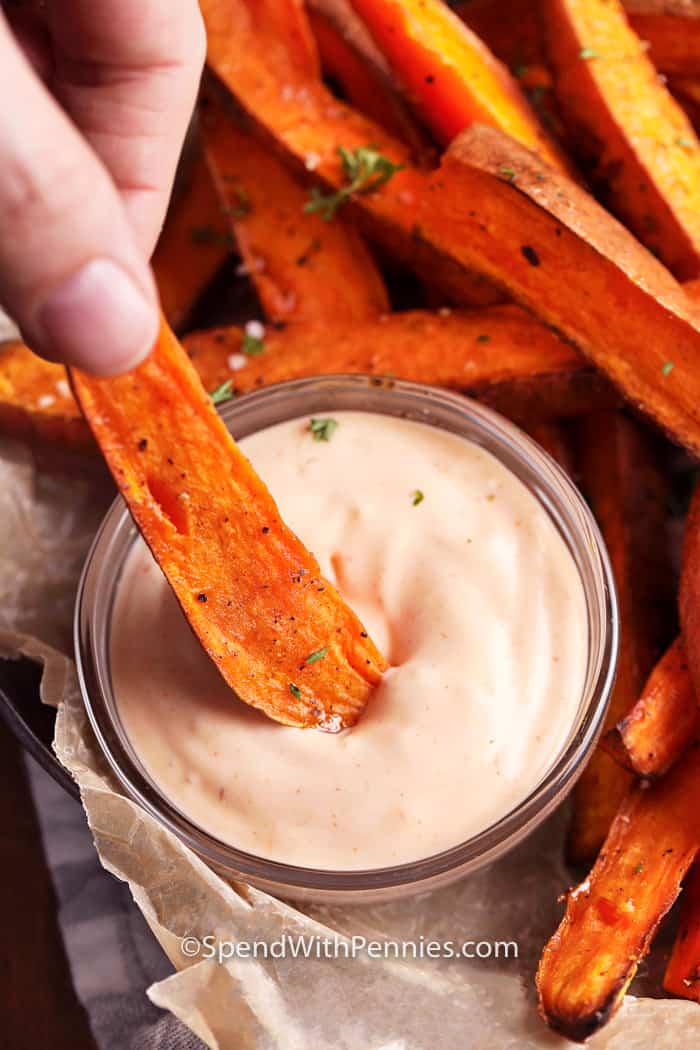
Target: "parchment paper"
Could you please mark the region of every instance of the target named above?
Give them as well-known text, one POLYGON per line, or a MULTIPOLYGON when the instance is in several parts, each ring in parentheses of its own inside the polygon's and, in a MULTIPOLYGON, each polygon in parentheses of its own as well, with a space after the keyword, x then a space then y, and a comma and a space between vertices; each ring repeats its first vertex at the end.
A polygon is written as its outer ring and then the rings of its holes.
MULTIPOLYGON (((26 449, 0 442, 0 656, 25 655, 44 664, 42 701, 58 706, 55 751, 80 785, 85 812, 104 868, 129 884, 133 897, 172 962, 174 975, 148 989, 149 998, 184 1021, 207 1045, 218 1050, 452 1050, 525 1050, 573 1046, 548 1032, 536 1014, 532 980, 538 954, 562 911, 555 898, 572 882, 561 858, 564 815, 560 812, 506 858, 451 887, 421 897, 369 907, 309 906, 298 908, 241 884, 228 884, 119 791, 96 745, 80 700, 73 662, 68 654, 69 620, 78 567, 89 543, 106 495, 80 480, 37 478, 26 449), (180 952, 181 938, 212 936, 220 941, 268 941, 302 933, 322 936, 362 934, 378 939, 489 939, 518 941, 519 959, 481 960, 277 959, 190 960, 180 952)), ((599 1050, 668 1050, 700 1040, 700 1009, 689 1002, 629 997, 619 1015, 589 1044, 599 1050)))

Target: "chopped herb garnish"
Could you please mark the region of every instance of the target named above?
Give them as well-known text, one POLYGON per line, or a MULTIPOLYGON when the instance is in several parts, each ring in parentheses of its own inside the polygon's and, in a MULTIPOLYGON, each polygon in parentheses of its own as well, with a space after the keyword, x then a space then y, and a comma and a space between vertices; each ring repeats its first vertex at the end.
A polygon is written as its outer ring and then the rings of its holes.
POLYGON ((675 140, 676 144, 682 147, 691 148, 694 144, 693 140, 685 136, 678 136, 675 140))
POLYGON ((255 356, 264 352, 266 348, 264 340, 247 332, 244 332, 240 347, 241 352, 249 356, 255 356))
POLYGON ((637 875, 641 873, 644 869, 644 865, 641 861, 636 864, 636 865, 633 870, 633 873, 637 875))
POLYGON ((516 171, 510 167, 504 166, 499 167, 499 174, 509 181, 514 181, 516 177, 516 171))
POLYGON ((522 79, 527 75, 529 67, 525 64, 520 63, 514 67, 514 74, 517 78, 522 79))
POLYGON ((313 652, 306 658, 305 662, 307 666, 312 664, 323 659, 327 656, 328 650, 327 646, 325 646, 313 652))
POLYGON ((218 405, 232 399, 235 395, 232 379, 231 381, 230 379, 225 381, 218 387, 210 393, 210 396, 214 405, 218 405))
POLYGON ((331 418, 322 419, 320 418, 312 418, 309 425, 309 429, 315 441, 320 442, 329 442, 334 432, 338 426, 338 422, 331 418))
POLYGON ((481 334, 476 337, 476 343, 483 343, 490 342, 491 337, 487 334, 481 334))
POLYGON ((671 361, 666 361, 663 365, 661 371, 664 377, 668 376, 674 367, 674 363, 671 361))
POLYGON ((424 493, 420 490, 415 490, 412 494, 412 505, 416 506, 423 502, 424 498, 424 493))
POLYGON ((249 195, 243 186, 238 185, 233 188, 233 193, 235 194, 236 204, 222 206, 223 213, 233 218, 241 218, 250 213, 251 209, 251 203, 249 195))
POLYGON ((600 57, 598 52, 593 48, 589 47, 585 47, 580 50, 579 55, 580 58, 587 61, 596 58, 600 57))
POLYGON ((297 699, 301 699, 301 693, 299 688, 294 683, 290 683, 289 688, 290 694, 297 699))
POLYGON ((330 221, 335 215, 339 207, 354 194, 364 194, 374 192, 404 166, 395 164, 371 145, 350 151, 343 147, 338 147, 337 152, 341 159, 343 172, 348 183, 335 192, 325 193, 320 187, 312 187, 309 200, 304 207, 306 213, 319 213, 325 221, 330 221))

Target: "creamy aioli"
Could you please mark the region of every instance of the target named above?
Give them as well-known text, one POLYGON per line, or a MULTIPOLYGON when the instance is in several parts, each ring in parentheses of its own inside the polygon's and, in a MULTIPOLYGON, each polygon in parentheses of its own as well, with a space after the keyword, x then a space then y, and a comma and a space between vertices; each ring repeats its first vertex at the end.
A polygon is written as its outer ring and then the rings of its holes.
POLYGON ((582 583, 572 558, 548 515, 522 483, 490 454, 463 439, 427 425, 369 413, 332 413, 339 425, 327 443, 314 441, 306 418, 276 425, 240 443, 275 497, 284 518, 319 559, 322 570, 355 609, 392 665, 356 727, 338 735, 279 726, 237 700, 194 638, 166 582, 142 541, 130 553, 115 600, 111 642, 112 681, 123 724, 147 772, 173 804, 203 829, 246 852, 302 866, 336 870, 380 867, 417 860, 464 841, 504 816, 538 785, 567 742, 579 712, 587 659, 587 616, 582 583))

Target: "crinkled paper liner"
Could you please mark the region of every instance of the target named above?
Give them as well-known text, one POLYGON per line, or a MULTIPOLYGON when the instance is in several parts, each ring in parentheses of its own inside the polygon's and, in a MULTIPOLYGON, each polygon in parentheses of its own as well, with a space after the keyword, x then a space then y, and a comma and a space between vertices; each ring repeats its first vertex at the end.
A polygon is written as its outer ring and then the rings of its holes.
MULTIPOLYGON (((0 443, 0 657, 26 656, 43 665, 42 700, 58 707, 55 752, 76 779, 99 856, 105 869, 129 884, 134 899, 173 964, 175 974, 147 990, 153 1002, 176 1015, 210 1047, 220 1050, 452 1050, 525 1050, 572 1045, 548 1032, 537 1015, 532 982, 537 956, 561 913, 556 899, 571 879, 562 861, 563 815, 558 814, 503 860, 450 887, 423 896, 381 905, 353 907, 305 905, 303 911, 250 887, 224 881, 167 830, 122 794, 96 743, 80 698, 75 665, 63 652, 77 568, 90 540, 101 498, 84 481, 35 478, 27 451, 0 443), (284 959, 187 960, 180 951, 181 938, 213 936, 217 941, 271 941, 304 933, 310 937, 361 934, 373 939, 516 940, 519 946, 518 960, 472 960, 284 959)), ((600 1050, 671 1050, 700 1040, 700 1009, 685 1001, 628 997, 618 1016, 589 1043, 600 1050)))

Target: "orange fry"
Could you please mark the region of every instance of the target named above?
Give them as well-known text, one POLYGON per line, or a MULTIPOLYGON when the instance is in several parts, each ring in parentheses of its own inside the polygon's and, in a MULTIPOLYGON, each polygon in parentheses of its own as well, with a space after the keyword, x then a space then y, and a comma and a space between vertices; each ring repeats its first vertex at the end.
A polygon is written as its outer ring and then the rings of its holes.
POLYGON ((355 723, 385 669, 385 661, 334 587, 322 577, 316 560, 281 519, 273 499, 227 431, 182 348, 164 322, 156 349, 140 367, 125 376, 100 380, 72 370, 74 392, 134 518, 168 580, 193 630, 229 685, 242 700, 283 724, 337 731, 355 723), (309 662, 306 657, 323 649, 325 658, 309 662))
POLYGON ((633 787, 619 809, 600 854, 588 878, 568 894, 566 912, 558 928, 544 949, 537 975, 540 1010, 548 1025, 568 1038, 583 1041, 606 1023, 619 1007, 640 962, 648 950, 660 922, 677 898, 683 878, 700 847, 700 749, 693 744, 680 762, 650 788, 633 787))
POLYGON ((202 155, 198 154, 184 186, 179 189, 170 206, 162 232, 152 258, 152 265, 163 312, 172 327, 178 328, 186 321, 199 297, 232 251, 233 243, 211 178, 202 155))
MULTIPOLYGON (((264 334, 264 351, 253 357, 242 353, 244 332, 235 326, 196 333, 184 339, 191 359, 207 390, 212 391, 229 381, 239 394, 275 382, 334 372, 366 372, 379 377, 393 376, 464 392, 483 400, 520 422, 580 415, 615 402, 612 391, 572 348, 515 306, 505 306, 487 310, 446 314, 418 311, 389 315, 352 326, 308 325, 269 330, 264 334)), ((94 448, 92 436, 68 385, 65 369, 35 356, 23 343, 12 343, 0 348, 0 432, 36 441, 47 440, 79 449, 94 448)))
POLYGON ((667 992, 700 1003, 700 865, 696 860, 684 881, 679 924, 671 955, 664 975, 663 986, 667 992))
POLYGON ((184 340, 187 349, 208 390, 228 380, 239 393, 288 379, 339 372, 366 373, 380 377, 406 379, 469 393, 519 421, 544 420, 588 412, 593 404, 610 401, 611 392, 572 349, 514 305, 478 311, 454 311, 448 314, 419 311, 393 314, 349 328, 324 325, 268 333, 265 352, 247 360, 241 368, 241 329, 225 328, 193 333, 184 340), (229 362, 236 363, 237 371, 230 371, 229 362))
MULTIPOLYGON (((564 334, 624 392, 625 396, 692 452, 700 452, 700 376, 694 364, 700 354, 700 314, 663 267, 573 182, 544 164, 534 154, 495 129, 475 125, 452 142, 439 170, 428 174, 407 166, 370 193, 355 194, 347 207, 391 253, 408 261, 419 274, 463 302, 475 288, 474 271, 486 276, 488 288, 498 284, 542 320, 564 334)), ((255 32, 250 0, 201 0, 209 33, 209 63, 259 126, 300 163, 314 149, 319 181, 337 192, 348 187, 337 149, 340 145, 351 151, 373 142, 389 162, 408 165, 408 158, 382 131, 327 96, 321 84, 307 80, 292 85, 289 103, 279 106, 280 85, 295 74, 291 62, 279 69, 266 60, 267 48, 252 45, 257 32, 269 33, 264 16, 265 4, 255 4, 255 32)))
POLYGON ((648 248, 652 249, 680 280, 700 276, 700 143, 688 119, 659 78, 641 41, 629 26, 619 0, 544 0, 543 8, 550 56, 555 69, 555 87, 560 109, 585 166, 598 186, 603 199, 648 248))
POLYGON ((652 671, 639 699, 625 717, 607 733, 602 742, 603 746, 616 761, 638 776, 651 778, 663 775, 681 755, 694 733, 698 717, 698 705, 688 671, 687 661, 681 639, 676 639, 652 671))
POLYGON ((324 74, 339 86, 343 96, 360 112, 373 120, 390 134, 407 145, 417 160, 425 159, 434 152, 427 134, 410 112, 397 91, 386 62, 350 5, 350 0, 333 0, 330 5, 322 0, 311 0, 308 6, 308 17, 318 47, 324 74))
POLYGON ((221 201, 242 256, 268 320, 283 322, 352 322, 372 317, 389 309, 388 296, 381 276, 359 233, 344 221, 324 222, 320 215, 304 212, 309 190, 289 172, 272 151, 264 147, 242 128, 235 125, 212 94, 202 110, 201 127, 206 156, 221 201))
MULTIPOLYGON (((579 466, 581 486, 601 529, 610 556, 620 609, 620 652, 616 679, 604 727, 609 730, 633 708, 667 638, 667 625, 672 615, 671 569, 667 553, 666 522, 667 487, 651 434, 619 413, 606 413, 587 416, 579 425, 579 466)), ((567 846, 568 857, 575 862, 590 861, 600 848, 619 805, 631 782, 631 775, 602 748, 596 748, 574 790, 572 817, 567 846)))
POLYGON ((566 168, 562 154, 544 130, 508 71, 491 53, 486 46, 441 0, 352 0, 352 4, 365 23, 411 99, 417 103, 425 121, 440 142, 447 144, 463 129, 476 122, 499 128, 558 168, 566 168))

